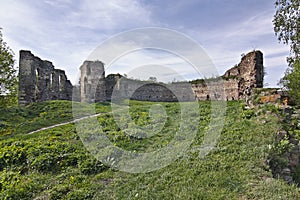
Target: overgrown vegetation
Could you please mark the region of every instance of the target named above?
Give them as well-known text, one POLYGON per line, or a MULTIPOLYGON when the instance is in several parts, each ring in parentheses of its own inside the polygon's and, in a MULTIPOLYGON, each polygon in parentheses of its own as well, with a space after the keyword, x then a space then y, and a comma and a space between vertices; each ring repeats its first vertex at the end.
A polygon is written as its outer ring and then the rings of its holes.
MULTIPOLYGON (((271 155, 273 157, 278 169, 282 169, 288 167, 289 167, 288 162, 287 155, 289 155, 293 150, 300 151, 295 146, 300 140, 300 110, 298 109, 293 108, 289 108, 289 109, 288 113, 284 113, 282 119, 282 127, 284 131, 284 136, 281 140, 277 140, 273 146, 274 150, 271 155)), ((294 182, 299 185, 300 183, 300 166, 299 163, 296 169, 296 172, 292 174, 294 182)))
POLYGON ((286 72, 284 77, 282 78, 280 82, 285 88, 289 90, 290 97, 292 97, 296 104, 300 105, 300 91, 299 87, 300 81, 300 16, 299 18, 300 2, 297 0, 275 0, 276 12, 273 21, 275 33, 279 41, 285 44, 290 45, 290 55, 287 59, 289 67, 286 72))
POLYGON ((288 89, 289 96, 290 96, 292 101, 298 106, 300 106, 300 91, 299 87, 300 83, 300 58, 298 58, 291 66, 286 72, 284 77, 281 80, 281 84, 287 89, 288 89))
POLYGON ((0 27, 0 108, 4 107, 8 107, 15 106, 17 103, 17 81, 16 70, 14 67, 15 60, 14 59, 14 55, 12 51, 8 46, 3 40, 2 32, 0 27))
MULTIPOLYGON (((63 101, 49 101, 51 102, 35 103, 24 108, 1 112, 2 123, 5 117, 6 126, 2 126, 2 132, 0 144, 0 199, 294 199, 300 198, 297 187, 287 185, 283 181, 272 178, 272 174, 265 161, 269 153, 269 145, 272 145, 274 134, 281 126, 276 115, 268 114, 269 108, 265 107, 260 110, 244 111, 242 102, 228 102, 225 125, 216 147, 204 158, 199 157, 199 146, 203 141, 203 133, 209 128, 211 106, 209 102, 199 102, 200 118, 198 132, 190 148, 179 158, 168 166, 159 170, 147 173, 131 174, 114 170, 93 158, 83 145, 73 123, 28 135, 23 128, 16 126, 23 123, 30 127, 40 127, 43 123, 47 124, 71 120, 69 110, 71 102, 63 101), (3 134, 14 128, 14 134, 3 134), (17 112, 22 116, 14 122, 17 112)), ((173 135, 178 127, 177 115, 180 111, 179 103, 161 103, 166 110, 168 120, 162 132, 144 140, 126 135, 122 129, 118 128, 109 110, 109 105, 97 105, 98 110, 107 113, 98 117, 99 122, 103 128, 105 133, 115 145, 125 149, 146 152, 162 147, 173 139, 173 135)), ((133 121, 137 124, 145 125, 149 123, 149 107, 157 103, 131 101, 129 110, 133 121)))
POLYGON ((70 121, 74 120, 74 117, 78 118, 87 115, 92 112, 99 113, 103 112, 107 112, 111 109, 108 103, 86 104, 78 103, 74 102, 73 104, 80 105, 80 112, 76 112, 78 116, 73 116, 72 107, 72 102, 68 101, 58 100, 60 101, 47 101, 43 102, 35 103, 22 107, 0 108, 0 135, 13 135, 23 133, 28 133, 35 130, 52 125, 70 121))
POLYGON ((203 85, 210 82, 215 82, 219 81, 223 79, 223 80, 227 80, 232 79, 230 78, 236 79, 236 76, 226 77, 222 76, 220 77, 213 77, 201 79, 197 79, 195 80, 189 81, 189 83, 194 84, 201 84, 203 85))

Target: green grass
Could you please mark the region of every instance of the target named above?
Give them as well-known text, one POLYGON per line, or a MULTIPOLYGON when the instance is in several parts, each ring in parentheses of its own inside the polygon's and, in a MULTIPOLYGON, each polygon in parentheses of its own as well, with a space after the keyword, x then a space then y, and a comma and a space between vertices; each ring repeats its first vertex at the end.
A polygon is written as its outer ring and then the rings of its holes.
MULTIPOLYGON (((283 181, 272 178, 272 174, 265 162, 269 153, 269 145, 273 143, 274 135, 281 126, 276 115, 271 114, 267 115, 263 112, 244 110, 242 102, 228 102, 224 127, 216 147, 205 157, 199 156, 199 149, 209 125, 211 108, 210 102, 199 102, 200 119, 195 137, 187 151, 169 165, 156 171, 135 174, 119 171, 111 168, 96 160, 86 149, 73 123, 29 135, 25 133, 41 127, 72 120, 72 103, 65 101, 52 101, 33 104, 23 108, 13 108, 8 111, 1 110, 2 134, 0 144, 0 199, 294 199, 299 199, 299 189, 295 186, 287 185, 283 181)), ((161 103, 162 108, 166 110, 166 119, 162 130, 149 138, 139 137, 137 133, 129 134, 117 125, 116 121, 110 110, 110 104, 96 104, 96 112, 106 112, 97 119, 105 134, 114 145, 129 151, 148 152, 164 147, 177 138, 174 135, 180 127, 180 106, 176 103, 161 103)), ((132 121, 124 121, 130 122, 128 126, 138 125, 142 127, 146 127, 153 122, 148 111, 155 103, 149 102, 129 101, 129 111, 132 121)), ((90 111, 90 106, 83 105, 82 116, 90 111)), ((154 124, 160 124, 156 120, 154 124)))
MULTIPOLYGON (((61 101, 48 101, 36 103, 33 103, 27 106, 22 107, 6 108, 0 109, 0 136, 7 135, 11 135, 23 133, 28 133, 35 130, 45 127, 60 123, 71 121, 74 119, 72 108, 72 102, 60 100, 61 101)), ((86 113, 90 113, 94 112, 98 113, 110 111, 110 104, 106 103, 89 104, 85 104, 73 102, 76 108, 80 108, 80 111, 76 112, 77 116, 75 118, 87 115, 86 113)))

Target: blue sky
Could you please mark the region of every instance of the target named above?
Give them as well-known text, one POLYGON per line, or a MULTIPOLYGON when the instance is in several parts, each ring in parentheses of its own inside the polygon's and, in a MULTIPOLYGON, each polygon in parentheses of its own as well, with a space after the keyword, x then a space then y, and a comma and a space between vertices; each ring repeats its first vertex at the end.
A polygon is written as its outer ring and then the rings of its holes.
MULTIPOLYGON (((74 83, 78 74, 79 66, 86 60, 96 47, 116 34, 136 28, 151 27, 160 27, 175 30, 190 37, 199 43, 212 60, 220 75, 239 62, 242 54, 257 49, 264 53, 264 63, 267 74, 264 81, 270 87, 274 87, 287 69, 286 58, 289 54, 288 46, 278 43, 273 31, 272 19, 275 11, 274 2, 270 0, 175 0, 112 0, 108 1, 100 0, 46 0, 42 1, 28 0, 17 0, 9 1, 1 0, 0 25, 3 29, 4 39, 15 53, 18 62, 18 53, 20 49, 26 49, 43 59, 52 61, 56 68, 64 69, 69 79, 74 83)), ((173 68, 187 79, 198 78, 198 74, 188 67, 183 65, 179 58, 169 53, 158 51, 140 50, 122 57, 105 73, 116 72, 129 74, 135 65, 152 66, 159 64, 173 68)))

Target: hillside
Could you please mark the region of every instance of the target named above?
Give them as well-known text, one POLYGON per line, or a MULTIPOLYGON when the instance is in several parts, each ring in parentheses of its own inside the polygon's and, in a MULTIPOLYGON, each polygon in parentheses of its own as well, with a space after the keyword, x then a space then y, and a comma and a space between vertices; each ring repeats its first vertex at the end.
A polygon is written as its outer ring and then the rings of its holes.
MULTIPOLYGON (((143 199, 292 199, 300 199, 299 189, 294 185, 289 185, 278 179, 273 179, 270 168, 265 164, 273 143, 275 134, 281 127, 280 120, 277 115, 280 111, 271 105, 265 105, 253 110, 244 110, 243 102, 235 101, 228 102, 224 127, 216 146, 206 157, 200 157, 197 148, 203 142, 204 132, 209 128, 211 105, 208 101, 199 102, 200 118, 198 129, 190 148, 174 162, 167 166, 156 171, 145 173, 126 173, 111 168, 96 160, 85 148, 76 130, 76 126, 72 123, 31 134, 27 134, 37 129, 55 124, 73 120, 72 109, 72 102, 66 101, 49 101, 51 102, 34 103, 25 107, 0 110, 0 199, 143 199)), ((163 131, 147 139, 142 139, 125 134, 117 125, 110 110, 110 105, 101 103, 89 105, 84 103, 82 113, 77 117, 84 116, 95 107, 97 113, 105 113, 97 118, 105 133, 115 146, 131 151, 147 152, 164 146, 174 139, 174 133, 179 127, 178 119, 179 103, 160 103, 165 109, 168 117, 163 131)), ((154 103, 148 102, 130 101, 130 113, 134 122, 139 125, 146 125, 150 122, 148 110, 154 103)))

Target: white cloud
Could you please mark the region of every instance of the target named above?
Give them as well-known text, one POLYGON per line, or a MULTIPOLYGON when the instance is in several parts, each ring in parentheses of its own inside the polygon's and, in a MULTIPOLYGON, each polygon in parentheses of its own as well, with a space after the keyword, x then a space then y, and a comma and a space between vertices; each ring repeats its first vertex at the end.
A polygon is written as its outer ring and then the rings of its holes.
POLYGON ((224 36, 229 38, 236 37, 257 37, 268 34, 273 30, 273 27, 271 22, 273 16, 271 11, 270 10, 259 14, 255 16, 250 17, 250 18, 243 22, 238 24, 235 24, 229 28, 232 30, 227 32, 224 36))
POLYGON ((119 32, 120 30, 145 25, 152 25, 151 18, 151 10, 146 8, 137 0, 120 0, 102 1, 84 0, 74 2, 70 0, 58 1, 59 0, 33 1, 27 1, 18 0, 14 1, 5 1, 1 2, 1 8, 6 12, 0 12, 0 23, 3 27, 4 37, 16 54, 18 60, 18 51, 21 49, 28 49, 41 58, 51 60, 57 68, 64 69, 70 79, 74 82, 75 78, 74 68, 78 69, 80 65, 97 46, 110 35, 115 32, 119 32))
POLYGON ((229 22, 225 28, 223 27, 219 29, 216 26, 213 30, 209 31, 201 29, 188 31, 188 34, 200 41, 205 50, 212 59, 220 74, 222 74, 231 67, 240 62, 241 54, 249 52, 255 49, 260 50, 264 53, 264 65, 267 73, 266 80, 271 87, 276 87, 278 81, 284 73, 286 69, 286 58, 289 53, 289 47, 278 43, 278 41, 274 34, 272 22, 273 14, 272 10, 268 10, 250 17, 241 23, 229 22))
POLYGON ((117 29, 119 30, 137 27, 141 25, 151 25, 151 14, 150 10, 145 8, 136 0, 120 0, 102 1, 98 1, 89 0, 85 1, 81 1, 79 8, 68 13, 66 19, 69 26, 92 29, 93 30, 105 30, 105 31, 117 29))
MULTIPOLYGON (((156 49, 157 50, 151 49, 152 50, 147 50, 138 50, 124 55, 120 57, 107 68, 106 69, 106 74, 115 73, 126 74, 130 77, 137 78, 143 80, 147 80, 150 76, 154 76, 158 78, 158 81, 166 82, 170 82, 175 79, 178 81, 188 80, 201 78, 205 77, 202 75, 208 73, 201 71, 201 67, 195 68, 188 62, 181 57, 171 53, 156 49)), ((202 70, 206 68, 203 66, 202 70)))
MULTIPOLYGON (((28 49, 41 58, 50 60, 59 68, 66 70, 68 77, 74 82, 80 65, 99 44, 112 35, 132 28, 161 25, 160 21, 164 23, 164 27, 172 27, 178 29, 185 26, 185 22, 175 18, 177 13, 194 16, 192 12, 202 12, 201 7, 197 8, 193 5, 199 5, 199 1, 195 0, 187 2, 183 1, 171 3, 171 1, 167 2, 168 7, 163 10, 174 19, 161 20, 157 13, 153 13, 155 9, 153 3, 136 0, 112 0, 108 1, 100 0, 96 1, 90 0, 83 1, 61 0, 28 1, 16 0, 14 1, 1 1, 0 23, 3 29, 4 38, 17 55, 20 49, 28 49), (176 20, 176 25, 172 26, 176 20)), ((269 77, 284 73, 286 66, 285 58, 288 54, 288 46, 278 44, 273 32, 272 19, 273 11, 271 7, 260 13, 255 13, 249 17, 237 12, 231 15, 241 15, 239 22, 223 20, 226 24, 221 27, 214 26, 215 22, 213 20, 211 27, 199 27, 196 19, 185 17, 191 29, 184 29, 180 30, 200 42, 217 67, 220 74, 224 73, 227 69, 240 61, 240 55, 254 49, 259 49, 264 52, 266 69, 269 77)), ((148 61, 158 59, 161 65, 172 66, 187 77, 197 78, 192 71, 182 64, 176 57, 169 56, 149 55, 145 56, 140 55, 123 61, 135 63, 147 63, 148 61)), ((189 52, 188 57, 193 58, 197 57, 199 53, 189 52)), ((188 50, 188 45, 179 42, 182 50, 188 50)), ((277 85, 272 77, 270 85, 277 85)), ((163 3, 155 5, 157 11, 163 3)), ((165 42, 157 38, 157 44, 165 42)), ((176 38, 174 43, 167 44, 177 46, 176 38)), ((201 20, 210 20, 209 16, 201 20)), ((217 5, 214 12, 220 9, 217 5)), ((114 48, 123 49, 120 45, 114 48)))

